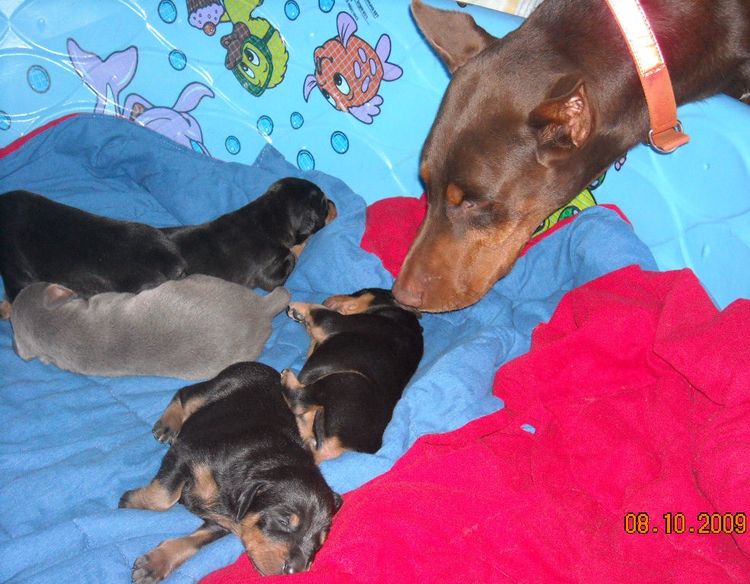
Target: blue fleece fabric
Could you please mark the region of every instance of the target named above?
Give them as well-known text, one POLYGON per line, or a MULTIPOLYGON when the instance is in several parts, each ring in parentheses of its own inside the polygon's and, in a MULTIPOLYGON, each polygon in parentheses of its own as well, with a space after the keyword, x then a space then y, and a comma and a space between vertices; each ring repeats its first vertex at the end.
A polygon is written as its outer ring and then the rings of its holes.
MULTIPOLYGON (((116 509, 121 492, 149 482, 167 448, 154 440, 149 431, 175 391, 185 384, 180 379, 145 377, 104 378, 76 375, 36 361, 24 362, 13 351, 10 323, 0 323, 0 581, 67 583, 129 582, 132 562, 166 538, 188 534, 202 522, 179 505, 165 513, 116 509)), ((202 222, 243 205, 265 191, 269 184, 283 176, 300 176, 318 183, 338 207, 339 217, 311 239, 287 285, 296 300, 320 301, 329 295, 375 286, 390 287, 393 279, 376 257, 358 247, 365 225, 365 201, 339 180, 319 172, 303 172, 286 162, 272 146, 265 147, 252 167, 218 161, 191 151, 134 124, 110 117, 84 116, 66 121, 39 135, 0 162, 0 193, 21 187, 94 213, 161 226, 202 222)), ((332 487, 343 494, 389 469, 420 435, 451 430, 503 406, 502 400, 491 394, 491 382, 498 366, 528 349, 532 328, 549 318, 564 292, 608 272, 633 263, 655 270, 651 253, 616 214, 604 208, 592 208, 532 248, 483 300, 466 310, 423 317, 425 356, 386 430, 383 448, 375 455, 348 453, 322 466, 332 487)), ((303 327, 281 314, 274 321, 274 331, 260 360, 279 369, 287 367, 300 371, 309 341, 303 327)), ((235 560, 243 550, 238 538, 231 535, 209 546, 177 570, 168 582, 194 582, 209 572, 235 560)))

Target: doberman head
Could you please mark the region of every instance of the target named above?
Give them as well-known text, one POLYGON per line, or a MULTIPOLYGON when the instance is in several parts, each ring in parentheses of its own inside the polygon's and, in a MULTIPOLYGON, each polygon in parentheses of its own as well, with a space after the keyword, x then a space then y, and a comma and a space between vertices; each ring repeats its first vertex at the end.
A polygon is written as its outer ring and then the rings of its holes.
MULTIPOLYGON (((546 0, 517 30, 497 39, 476 24, 467 13, 438 10, 412 0, 412 11, 415 21, 452 76, 423 149, 420 170, 428 198, 428 211, 392 291, 399 302, 426 311, 445 311, 465 307, 479 300, 497 280, 507 274, 539 223, 572 198, 621 155, 648 135, 648 114, 636 71, 621 35, 603 0, 546 0), (580 35, 585 28, 596 34, 580 35)), ((722 0, 725 9, 718 10, 696 0, 642 0, 670 69, 678 104, 726 90, 746 100, 750 94, 750 5, 737 0, 722 0), (733 31, 731 35, 715 34, 716 29, 733 31)))

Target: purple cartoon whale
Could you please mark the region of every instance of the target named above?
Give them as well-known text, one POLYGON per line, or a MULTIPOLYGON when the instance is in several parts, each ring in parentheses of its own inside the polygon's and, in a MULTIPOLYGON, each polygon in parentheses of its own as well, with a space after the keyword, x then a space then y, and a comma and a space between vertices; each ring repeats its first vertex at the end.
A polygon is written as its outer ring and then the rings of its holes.
POLYGON ((314 50, 315 73, 307 76, 304 83, 303 97, 307 101, 313 88, 317 86, 332 106, 341 111, 347 112, 363 123, 370 124, 375 116, 379 115, 383 99, 378 93, 382 81, 393 81, 401 77, 403 73, 401 67, 387 61, 391 51, 391 39, 386 33, 382 35, 374 48, 355 34, 357 26, 351 15, 345 12, 340 12, 337 17, 338 35, 314 50))
POLYGON ((114 105, 116 117, 126 117, 167 137, 182 145, 207 154, 200 125, 190 112, 195 109, 204 97, 214 97, 213 91, 202 83, 194 82, 184 86, 173 107, 155 106, 140 95, 133 93, 128 96, 121 106, 119 97, 123 90, 129 85, 135 74, 138 64, 138 49, 133 46, 121 51, 114 52, 103 60, 96 54, 83 50, 73 38, 67 40, 68 54, 73 67, 84 83, 97 97, 93 113, 105 114, 106 107, 110 102, 114 105))
POLYGON ((122 110, 119 104, 119 94, 131 81, 136 71, 138 62, 138 53, 136 47, 131 46, 121 51, 113 52, 103 60, 95 54, 84 50, 70 37, 67 41, 67 50, 72 65, 85 84, 93 91, 97 98, 93 113, 105 113, 105 109, 108 103, 113 103, 118 116, 123 114, 122 110))
POLYGON ((203 137, 201 128, 198 122, 189 112, 195 109, 204 97, 214 97, 213 91, 202 83, 194 82, 185 86, 172 107, 155 106, 141 96, 134 93, 127 96, 124 105, 124 109, 130 119, 146 127, 166 136, 176 142, 207 154, 207 150, 203 144, 203 137))

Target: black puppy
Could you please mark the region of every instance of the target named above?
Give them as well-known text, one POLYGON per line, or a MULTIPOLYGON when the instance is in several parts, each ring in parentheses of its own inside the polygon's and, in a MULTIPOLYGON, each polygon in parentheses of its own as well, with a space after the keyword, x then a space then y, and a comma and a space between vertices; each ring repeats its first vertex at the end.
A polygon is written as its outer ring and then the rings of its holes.
POLYGON ((109 291, 135 293, 193 273, 207 274, 254 288, 270 290, 284 283, 292 270, 306 240, 336 216, 335 206, 316 185, 303 179, 285 178, 274 183, 261 197, 239 209, 200 225, 160 229, 139 223, 120 221, 94 215, 25 191, 12 191, 0 197, 0 274, 3 278, 7 297, 11 302, 22 288, 37 281, 54 282, 74 290, 83 298, 109 291))
POLYGON ((204 520, 203 525, 190 535, 162 542, 154 549, 136 560, 133 569, 133 582, 140 583, 160 581, 205 545, 231 532, 240 537, 251 561, 261 574, 293 573, 307 569, 327 536, 333 516, 340 504, 340 497, 330 489, 302 443, 292 414, 284 401, 277 371, 260 363, 243 362, 228 367, 214 379, 186 387, 178 391, 152 430, 156 438, 171 445, 155 478, 147 486, 124 492, 119 507, 164 511, 179 501, 204 520))
POLYGON ((311 339, 310 351, 298 379, 290 369, 282 371, 282 382, 286 399, 297 420, 300 435, 313 453, 316 463, 333 458, 348 450, 374 453, 380 448, 385 428, 406 385, 414 373, 423 354, 422 330, 416 312, 400 307, 388 290, 371 288, 361 290, 349 296, 339 295, 328 298, 322 306, 297 302, 291 303, 288 312, 290 317, 305 324, 311 339))

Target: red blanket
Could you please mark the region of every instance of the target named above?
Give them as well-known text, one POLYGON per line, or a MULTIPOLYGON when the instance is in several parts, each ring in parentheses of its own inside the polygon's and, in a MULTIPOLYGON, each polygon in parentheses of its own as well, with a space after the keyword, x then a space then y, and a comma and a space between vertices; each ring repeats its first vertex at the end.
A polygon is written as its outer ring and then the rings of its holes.
MULTIPOLYGON (((745 327, 750 323, 750 301, 737 301, 719 314, 691 272, 654 273, 630 267, 606 276, 566 294, 551 321, 535 330, 530 353, 505 365, 497 374, 495 389, 508 407, 451 433, 424 437, 386 474, 345 496, 328 540, 308 573, 285 577, 278 582, 668 582, 747 582, 750 577, 750 537, 744 513, 750 513, 750 345, 745 327), (536 433, 522 429, 531 423, 536 433)), ((244 555, 234 564, 205 578, 207 584, 253 581, 258 577, 244 555)))

